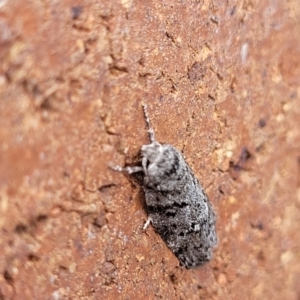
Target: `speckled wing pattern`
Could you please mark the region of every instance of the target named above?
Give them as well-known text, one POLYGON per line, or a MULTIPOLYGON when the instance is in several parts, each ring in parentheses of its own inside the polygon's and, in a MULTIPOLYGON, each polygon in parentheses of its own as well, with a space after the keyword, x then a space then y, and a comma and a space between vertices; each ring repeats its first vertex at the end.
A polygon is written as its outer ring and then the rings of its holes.
MULTIPOLYGON (((156 168, 150 163, 144 179, 144 183, 145 197, 149 216, 155 229, 184 266, 188 268, 200 266, 211 260, 213 247, 217 245, 217 237, 215 227, 215 214, 212 206, 197 179, 179 151, 171 145, 165 144, 160 146, 162 147, 162 151, 155 162, 156 168)), ((150 145, 144 145, 144 151, 150 145)))

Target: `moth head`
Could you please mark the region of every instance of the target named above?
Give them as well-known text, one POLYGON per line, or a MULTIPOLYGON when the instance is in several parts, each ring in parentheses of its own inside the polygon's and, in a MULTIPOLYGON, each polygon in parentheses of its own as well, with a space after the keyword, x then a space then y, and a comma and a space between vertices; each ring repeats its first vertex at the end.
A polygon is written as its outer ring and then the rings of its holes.
POLYGON ((161 144, 155 141, 150 144, 146 145, 143 145, 141 148, 141 155, 142 157, 146 157, 147 159, 150 163, 154 162, 157 158, 161 157, 163 150, 163 148, 161 144))

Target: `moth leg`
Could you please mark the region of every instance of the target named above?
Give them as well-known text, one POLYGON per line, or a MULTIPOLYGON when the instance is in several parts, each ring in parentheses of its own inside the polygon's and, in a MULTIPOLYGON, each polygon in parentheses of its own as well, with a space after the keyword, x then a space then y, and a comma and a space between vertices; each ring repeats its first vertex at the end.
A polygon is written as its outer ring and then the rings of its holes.
POLYGON ((147 159, 148 158, 144 157, 142 159, 142 165, 143 171, 146 176, 148 175, 147 172, 147 159))
POLYGON ((131 167, 128 166, 123 168, 120 166, 111 166, 109 167, 115 171, 122 172, 128 173, 126 174, 131 174, 139 172, 144 172, 144 171, 143 167, 139 166, 135 166, 131 167))
POLYGON ((148 218, 143 227, 143 230, 147 230, 145 229, 150 225, 148 224, 152 223, 152 221, 153 221, 151 217, 148 217, 148 218))

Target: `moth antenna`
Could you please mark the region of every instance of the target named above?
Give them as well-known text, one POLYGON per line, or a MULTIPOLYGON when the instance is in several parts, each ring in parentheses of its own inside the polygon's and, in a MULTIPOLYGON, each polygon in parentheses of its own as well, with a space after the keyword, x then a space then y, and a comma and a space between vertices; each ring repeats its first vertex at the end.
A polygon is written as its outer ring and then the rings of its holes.
POLYGON ((149 138, 151 143, 155 142, 155 136, 154 131, 150 124, 150 120, 148 115, 147 106, 146 104, 143 104, 143 109, 146 122, 148 128, 147 132, 148 130, 149 138))

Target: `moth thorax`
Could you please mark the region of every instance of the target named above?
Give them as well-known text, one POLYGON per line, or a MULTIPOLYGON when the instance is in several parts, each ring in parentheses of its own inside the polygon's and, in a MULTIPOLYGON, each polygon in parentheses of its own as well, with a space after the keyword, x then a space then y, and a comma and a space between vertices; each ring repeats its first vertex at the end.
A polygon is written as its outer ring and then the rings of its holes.
POLYGON ((155 161, 160 158, 163 152, 163 148, 161 144, 155 141, 150 144, 146 145, 143 145, 141 148, 141 153, 142 157, 146 157, 149 162, 151 163, 155 161))

